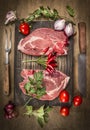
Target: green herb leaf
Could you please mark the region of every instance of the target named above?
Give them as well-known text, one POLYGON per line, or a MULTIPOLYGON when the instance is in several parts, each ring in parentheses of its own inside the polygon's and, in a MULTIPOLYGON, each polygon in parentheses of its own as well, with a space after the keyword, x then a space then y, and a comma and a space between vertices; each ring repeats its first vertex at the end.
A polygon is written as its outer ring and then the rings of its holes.
POLYGON ((44 106, 41 106, 37 111, 36 109, 37 114, 37 118, 38 117, 42 118, 44 115, 44 106))
POLYGON ((52 107, 49 107, 49 106, 45 108, 45 113, 47 113, 51 111, 52 109, 52 107))
POLYGON ((44 7, 42 6, 39 7, 41 8, 39 9, 44 10, 44 7))
POLYGON ((33 107, 31 106, 26 106, 26 113, 23 113, 30 116, 31 114, 32 116, 33 107))
POLYGON ((37 72, 35 72, 32 78, 30 77, 28 78, 29 80, 25 85, 24 87, 27 93, 27 94, 31 96, 33 94, 35 94, 37 98, 39 98, 44 95, 46 94, 46 87, 43 86, 43 72, 41 71, 37 72))
POLYGON ((36 93, 37 94, 37 98, 39 98, 44 95, 46 94, 46 88, 44 87, 39 89, 38 89, 36 93))
POLYGON ((41 88, 42 87, 42 83, 43 82, 39 81, 37 83, 37 88, 41 88))
POLYGON ((53 10, 55 15, 58 15, 58 11, 55 9, 53 10))
POLYGON ((42 118, 38 117, 37 120, 40 126, 43 127, 44 125, 44 118, 42 118))
POLYGON ((44 120, 46 124, 49 120, 49 116, 48 113, 45 113, 44 116, 44 120))
POLYGON ((69 6, 68 4, 66 7, 68 14, 72 17, 76 16, 75 15, 74 9, 69 6))
POLYGON ((59 18, 59 17, 58 13, 56 9, 53 10, 48 7, 44 8, 45 7, 41 6, 31 14, 25 19, 24 20, 24 21, 29 22, 33 21, 33 20, 42 16, 46 17, 46 18, 54 20, 59 18))
POLYGON ((29 89, 30 91, 30 82, 27 82, 24 87, 28 93, 29 89))
POLYGON ((50 109, 51 111, 51 107, 49 107, 49 106, 45 108, 44 105, 42 106, 38 109, 35 110, 35 108, 34 110, 32 106, 27 106, 26 109, 26 113, 25 114, 29 116, 33 116, 31 115, 35 116, 35 117, 37 120, 40 126, 43 127, 45 123, 47 123, 49 119, 49 114, 48 113, 50 109))
POLYGON ((30 82, 30 84, 34 85, 34 79, 29 77, 28 78, 30 82))
POLYGON ((36 91, 35 88, 31 87, 29 91, 31 94, 35 94, 36 91))
POLYGON ((36 81, 42 81, 43 77, 43 75, 42 71, 38 71, 40 72, 34 73, 34 77, 36 81))
MULTIPOLYGON (((46 8, 42 6, 40 7, 32 13, 31 14, 30 13, 28 17, 24 18, 24 21, 27 22, 32 22, 32 21, 41 17, 48 18, 46 19, 56 20, 60 18, 64 18, 64 19, 68 20, 68 21, 73 23, 74 22, 70 20, 70 19, 63 16, 63 17, 59 15, 58 11, 55 9, 53 9, 53 10, 48 7, 46 7, 46 8)), ((68 12, 71 17, 74 17, 75 14, 74 11, 70 6, 66 6, 68 12)))

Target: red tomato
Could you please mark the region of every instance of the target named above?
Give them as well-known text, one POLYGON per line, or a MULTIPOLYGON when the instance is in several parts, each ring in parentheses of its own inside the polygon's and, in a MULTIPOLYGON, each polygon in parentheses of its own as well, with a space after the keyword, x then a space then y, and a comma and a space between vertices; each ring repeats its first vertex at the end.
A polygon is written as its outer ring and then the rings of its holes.
POLYGON ((82 97, 78 95, 74 97, 73 100, 74 106, 80 106, 82 102, 82 97))
POLYGON ((60 92, 60 94, 59 98, 61 102, 65 102, 64 103, 69 101, 69 93, 65 90, 64 90, 60 92))
POLYGON ((69 110, 71 110, 67 107, 61 107, 60 112, 61 115, 64 116, 68 116, 69 114, 69 110))
POLYGON ((28 23, 23 22, 23 24, 22 22, 19 26, 19 29, 22 34, 27 35, 30 33, 30 28, 28 23))

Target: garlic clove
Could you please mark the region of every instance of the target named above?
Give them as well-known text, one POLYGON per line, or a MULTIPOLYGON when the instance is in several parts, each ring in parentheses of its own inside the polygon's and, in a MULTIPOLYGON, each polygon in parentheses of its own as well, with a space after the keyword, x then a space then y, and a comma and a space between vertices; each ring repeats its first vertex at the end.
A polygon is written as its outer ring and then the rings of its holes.
POLYGON ((54 24, 54 29, 56 30, 60 30, 60 31, 64 29, 65 27, 65 20, 63 19, 59 20, 61 19, 57 20, 56 20, 54 24))
POLYGON ((74 33, 74 29, 72 24, 70 23, 68 24, 67 24, 64 30, 66 35, 69 37, 73 35, 74 33))
POLYGON ((8 12, 7 13, 5 19, 5 23, 3 24, 7 25, 9 22, 13 22, 17 19, 16 15, 16 11, 10 11, 8 12))

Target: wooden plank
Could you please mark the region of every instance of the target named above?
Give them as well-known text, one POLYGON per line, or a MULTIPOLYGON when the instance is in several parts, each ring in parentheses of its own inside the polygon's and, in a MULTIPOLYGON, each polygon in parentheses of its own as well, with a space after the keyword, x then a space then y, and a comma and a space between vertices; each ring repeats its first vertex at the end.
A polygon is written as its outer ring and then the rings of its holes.
MULTIPOLYGON (((27 64, 26 62, 26 64, 22 64, 22 60, 35 58, 34 56, 30 56, 23 54, 19 51, 17 50, 17 46, 19 42, 24 36, 20 34, 18 30, 19 23, 17 20, 15 28, 15 56, 14 61, 15 59, 15 67, 14 65, 15 72, 14 79, 15 83, 14 81, 15 95, 15 103, 19 105, 21 105, 25 104, 25 103, 30 97, 24 95, 21 91, 19 87, 19 83, 23 80, 22 79, 20 75, 21 70, 25 68, 34 69, 41 69, 41 67, 36 64, 32 63, 27 64)), ((72 73, 73 69, 73 40, 71 37, 70 42, 68 54, 67 56, 59 56, 58 59, 58 70, 59 70, 68 75, 69 77, 70 75, 70 81, 67 87, 67 89, 71 96, 70 102, 66 104, 63 104, 59 102, 58 98, 54 99, 56 100, 48 101, 42 101, 35 99, 31 100, 30 104, 37 107, 38 106, 44 105, 44 104, 52 106, 59 105, 70 105, 71 103, 72 96, 73 90, 73 77, 72 73)), ((53 28, 53 21, 35 21, 37 22, 33 22, 33 26, 32 27, 31 32, 37 28, 42 27, 46 27, 53 28)))

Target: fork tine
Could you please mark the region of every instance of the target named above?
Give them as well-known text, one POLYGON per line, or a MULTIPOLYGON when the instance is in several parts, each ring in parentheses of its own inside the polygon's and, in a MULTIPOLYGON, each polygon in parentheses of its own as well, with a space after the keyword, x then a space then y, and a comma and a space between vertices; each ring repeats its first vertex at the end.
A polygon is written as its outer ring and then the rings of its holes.
POLYGON ((5 29, 5 34, 6 38, 5 47, 6 50, 8 47, 8 38, 7 33, 7 29, 5 29))
POLYGON ((5 28, 6 41, 5 44, 5 50, 6 50, 10 51, 11 49, 11 43, 12 35, 11 28, 9 28, 9 36, 8 34, 8 30, 5 28))
POLYGON ((10 40, 9 44, 10 43, 9 47, 11 50, 11 43, 12 35, 11 26, 10 29, 10 40))

